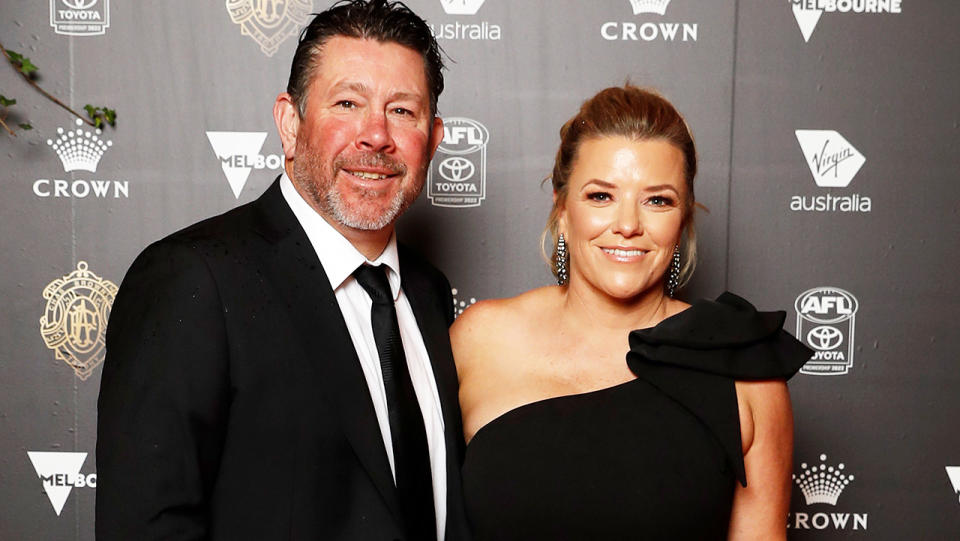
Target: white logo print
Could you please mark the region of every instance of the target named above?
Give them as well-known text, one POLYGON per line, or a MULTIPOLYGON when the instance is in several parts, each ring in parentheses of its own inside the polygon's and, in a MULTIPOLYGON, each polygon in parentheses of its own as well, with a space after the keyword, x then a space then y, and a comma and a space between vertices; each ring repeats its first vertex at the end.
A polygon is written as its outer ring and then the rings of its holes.
POLYGON ((792 5, 792 10, 805 41, 808 42, 824 12, 838 12, 845 13, 852 12, 860 14, 867 13, 901 13, 901 0, 788 0, 792 5))
POLYGON ((854 480, 854 476, 843 473, 845 466, 842 462, 836 466, 827 466, 825 462, 827 458, 825 454, 820 454, 821 463, 809 469, 806 463, 801 464, 801 473, 798 477, 795 473, 792 478, 802 491, 807 505, 822 503, 835 506, 840 495, 849 483, 854 480))
POLYGON ((230 132, 208 131, 206 134, 216 156, 220 159, 222 169, 236 198, 238 198, 246 183, 252 170, 267 168, 273 170, 281 169, 283 162, 282 156, 276 155, 261 155, 260 151, 267 136, 267 132, 230 132))
MULTIPOLYGON (((812 7, 804 7, 805 2, 798 1, 794 1, 792 8, 795 17, 805 41, 808 42, 822 15, 823 10, 812 7)), ((810 4, 808 1, 806 4, 810 4)))
MULTIPOLYGON (((835 507, 841 494, 854 480, 854 476, 848 473, 844 464, 828 465, 826 453, 819 455, 820 463, 809 466, 805 463, 800 464, 800 473, 791 477, 801 491, 807 506, 821 504, 835 507)), ((830 511, 813 513, 803 512, 795 512, 788 515, 788 529, 808 529, 822 530, 830 528, 837 530, 867 530, 868 514, 830 511)))
POLYGON ((478 299, 471 297, 468 302, 467 300, 458 300, 458 289, 453 287, 451 291, 453 298, 453 305, 455 318, 461 315, 466 308, 476 303, 478 299))
POLYGON ((477 121, 461 117, 444 118, 444 136, 429 169, 427 183, 427 195, 433 205, 445 207, 472 207, 479 206, 485 197, 486 177, 486 149, 489 138, 489 133, 485 126, 477 121))
POLYGON ((73 488, 96 488, 97 480, 96 474, 83 475, 80 471, 87 456, 86 452, 39 452, 29 451, 28 455, 56 514, 59 516, 73 488))
MULTIPOLYGON (((838 132, 831 130, 796 130, 795 133, 807 165, 818 187, 825 188, 846 188, 857 174, 866 161, 864 156, 838 132)), ((791 211, 842 212, 870 212, 872 208, 871 197, 857 193, 836 194, 830 191, 816 195, 796 195, 791 197, 790 206, 791 211)))
MULTIPOLYGON (((639 23, 632 21, 611 21, 603 23, 600 28, 601 37, 608 41, 635 41, 650 42, 654 41, 677 42, 696 42, 698 39, 699 23, 683 23, 658 20, 639 23)), ((630 0, 633 15, 650 14, 664 16, 671 0, 630 0)))
POLYGON ((50 0, 50 24, 58 35, 85 36, 103 35, 110 25, 109 16, 109 0, 50 0))
MULTIPOLYGON (((95 173, 105 152, 113 146, 113 142, 102 138, 102 132, 99 128, 92 131, 82 129, 83 121, 76 118, 76 128, 66 132, 63 127, 57 129, 58 137, 46 141, 47 145, 53 149, 59 158, 65 172, 84 171, 95 173)), ((45 198, 50 197, 85 198, 89 196, 102 198, 129 198, 129 181, 77 178, 72 180, 43 178, 33 182, 33 191, 36 196, 45 198)))
POLYGON ((81 129, 83 123, 81 119, 76 119, 77 128, 65 133, 62 127, 57 130, 59 137, 55 140, 47 139, 47 143, 58 155, 62 163, 65 172, 80 170, 96 172, 100 159, 108 148, 112 146, 112 141, 105 141, 99 138, 102 132, 99 128, 92 132, 81 129))
POLYGON ((840 134, 832 130, 796 130, 796 136, 811 172, 817 185, 821 187, 847 187, 866 161, 864 156, 840 134))
POLYGON ((671 0, 630 0, 635 15, 643 13, 653 13, 661 15, 664 15, 671 0))
POLYGON ((960 466, 947 466, 945 468, 951 484, 955 492, 960 496, 960 466))
MULTIPOLYGON (((458 19, 446 22, 429 23, 430 29, 436 39, 495 41, 501 39, 502 30, 500 25, 486 20, 471 22, 462 22, 458 19)), ((475 15, 486 0, 439 0, 445 13, 449 15, 460 15, 471 16, 475 15)))
POLYGON ((795 306, 797 313, 796 337, 816 351, 810 360, 801 368, 800 372, 811 375, 845 375, 853 365, 855 317, 858 307, 858 301, 850 292, 834 287, 817 287, 804 292, 796 299, 795 306))
POLYGON ((475 15, 479 9, 483 4, 485 0, 441 0, 441 4, 444 10, 447 14, 464 15, 475 15))

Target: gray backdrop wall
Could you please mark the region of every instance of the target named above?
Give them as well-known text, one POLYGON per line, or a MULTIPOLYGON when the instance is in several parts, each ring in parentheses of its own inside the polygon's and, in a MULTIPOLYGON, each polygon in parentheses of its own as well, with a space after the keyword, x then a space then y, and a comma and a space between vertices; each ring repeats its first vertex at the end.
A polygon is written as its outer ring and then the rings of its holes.
MULTIPOLYGON (((714 296, 729 288, 763 308, 788 310, 787 327, 818 352, 791 384, 796 419, 795 482, 789 522, 791 539, 957 539, 960 535, 960 369, 955 318, 960 292, 952 271, 960 261, 960 157, 959 3, 946 0, 409 0, 408 4, 429 21, 451 60, 439 109, 451 128, 433 164, 426 192, 400 224, 401 235, 448 273, 460 309, 477 299, 506 296, 551 282, 537 245, 551 196, 539 183, 549 173, 561 123, 594 91, 628 80, 662 90, 686 115, 699 145, 698 199, 710 210, 699 214, 701 264, 684 297, 714 296)), ((7 120, 30 120, 35 130, 0 136, 3 187, 0 290, 6 303, 0 327, 0 539, 93 539, 96 409, 104 329, 113 293, 136 254, 153 239, 257 197, 276 177, 281 151, 270 113, 274 97, 284 88, 298 28, 329 0, 240 0, 140 2, 99 0, 5 0, 0 8, 0 40, 41 67, 39 83, 73 106, 108 104, 119 112, 118 125, 97 134, 36 94, 8 66, 0 66, 0 93, 19 100, 7 120)))

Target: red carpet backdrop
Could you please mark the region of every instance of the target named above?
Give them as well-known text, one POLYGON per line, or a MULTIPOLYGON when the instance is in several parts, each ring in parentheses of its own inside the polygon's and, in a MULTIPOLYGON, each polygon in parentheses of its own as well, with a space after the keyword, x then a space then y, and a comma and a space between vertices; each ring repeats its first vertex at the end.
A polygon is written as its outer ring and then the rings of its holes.
MULTIPOLYGON (((540 183, 550 171, 561 125, 593 92, 627 81, 661 90, 685 114, 697 139, 701 167, 695 190, 708 211, 698 213, 701 261, 686 299, 734 291, 764 309, 787 309, 787 328, 817 352, 790 384, 797 419, 790 539, 956 539, 960 534, 960 336, 955 329, 960 290, 954 274, 960 263, 960 32, 960 2, 910 0, 411 0, 406 3, 427 20, 450 58, 440 110, 447 127, 422 196, 400 224, 400 235, 445 270, 453 285, 457 311, 480 299, 509 296, 552 281, 537 248, 552 196, 540 183)), ((276 178, 283 160, 271 113, 274 97, 284 89, 298 31, 329 0, 233 0, 138 2, 115 0, 12 0, 0 6, 0 41, 40 67, 37 82, 73 108, 105 104, 119 112, 116 126, 96 131, 42 97, 6 65, 0 67, 0 93, 19 101, 7 108, 7 123, 30 122, 32 130, 0 135, 2 297, 5 301, 0 328, 0 539, 93 540, 96 405, 110 305, 128 266, 145 245, 191 223, 252 200, 276 178)))

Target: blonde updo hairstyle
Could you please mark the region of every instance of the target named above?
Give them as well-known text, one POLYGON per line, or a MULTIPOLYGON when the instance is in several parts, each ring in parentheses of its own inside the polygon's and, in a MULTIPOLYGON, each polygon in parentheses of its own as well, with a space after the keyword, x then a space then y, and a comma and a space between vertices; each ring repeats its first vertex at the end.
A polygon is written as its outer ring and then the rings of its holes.
POLYGON ((557 277, 556 261, 559 213, 568 194, 568 180, 577 158, 577 153, 582 143, 589 140, 613 136, 624 137, 639 141, 658 140, 670 143, 682 152, 684 159, 684 175, 687 192, 686 200, 681 202, 684 215, 680 244, 681 264, 678 288, 682 288, 692 275, 696 261, 696 236, 694 224, 694 209, 696 205, 694 193, 694 180, 697 170, 696 148, 692 135, 683 117, 670 102, 656 92, 628 84, 624 86, 606 88, 583 103, 578 113, 564 124, 560 131, 561 143, 556 155, 554 167, 550 178, 555 196, 546 226, 541 237, 542 252, 553 273, 557 277), (549 258, 544 248, 548 234, 552 239, 552 252, 549 258))

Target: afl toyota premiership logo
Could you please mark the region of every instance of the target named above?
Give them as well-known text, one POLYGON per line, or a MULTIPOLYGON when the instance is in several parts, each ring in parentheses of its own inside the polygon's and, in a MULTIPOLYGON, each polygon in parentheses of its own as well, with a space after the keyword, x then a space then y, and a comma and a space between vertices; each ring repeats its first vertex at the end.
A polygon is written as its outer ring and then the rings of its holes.
POLYGON ((858 307, 858 301, 850 292, 834 287, 819 287, 804 292, 796 299, 797 321, 796 336, 816 352, 800 371, 805 374, 820 375, 845 375, 853 365, 855 317, 858 307))
POLYGON ((458 117, 444 119, 444 137, 431 164, 427 181, 428 187, 427 194, 433 205, 445 207, 472 207, 479 206, 485 197, 486 163, 486 148, 489 138, 489 131, 480 123, 471 119, 458 117))
POLYGON ((298 32, 299 28, 306 25, 308 17, 313 8, 312 0, 226 0, 226 7, 233 22, 240 25, 242 34, 251 36, 260 46, 263 53, 269 57, 275 53, 281 43, 298 32))
POLYGON ((41 334, 47 347, 54 351, 56 358, 69 364, 81 380, 86 380, 95 368, 103 361, 105 353, 104 335, 112 304, 118 288, 112 281, 101 278, 89 270, 86 261, 79 261, 75 271, 50 283, 43 291, 43 298, 47 300, 45 315, 39 319, 41 334))

